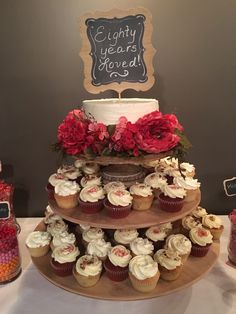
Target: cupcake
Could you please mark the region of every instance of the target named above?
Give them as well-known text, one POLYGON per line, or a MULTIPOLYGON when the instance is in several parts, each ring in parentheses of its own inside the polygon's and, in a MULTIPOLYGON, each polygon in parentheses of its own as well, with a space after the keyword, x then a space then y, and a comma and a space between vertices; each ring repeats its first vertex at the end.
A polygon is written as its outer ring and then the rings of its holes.
POLYGON ((209 214, 202 217, 202 223, 203 227, 204 227, 210 231, 213 237, 213 240, 219 240, 221 236, 224 229, 224 225, 223 227, 222 222, 220 218, 221 217, 211 214, 209 214))
POLYGON ((147 255, 139 255, 132 258, 129 264, 129 277, 132 285, 135 290, 142 292, 149 292, 155 289, 156 286, 160 276, 160 273, 158 269, 158 265, 156 261, 153 260, 151 256, 147 255))
POLYGON ((50 224, 48 225, 47 226, 47 232, 49 232, 52 236, 56 236, 55 235, 63 232, 68 230, 68 226, 62 219, 60 220, 56 220, 50 224))
POLYGON ((60 174, 61 174, 67 178, 69 180, 75 181, 79 181, 79 177, 80 179, 82 176, 82 174, 79 169, 75 167, 72 165, 62 165, 61 167, 57 169, 57 173, 60 174))
POLYGON ((169 212, 176 212, 181 210, 184 204, 185 194, 186 196, 186 191, 182 188, 178 186, 173 184, 171 185, 166 184, 161 187, 162 193, 158 195, 159 205, 161 210, 169 212))
POLYGON ((132 201, 132 197, 130 193, 126 190, 118 189, 119 190, 115 190, 108 192, 107 197, 104 201, 104 207, 106 208, 108 216, 112 218, 123 218, 129 215, 131 209, 132 201))
POLYGON ((192 255, 196 257, 201 257, 205 256, 208 252, 211 244, 213 243, 212 238, 213 238, 210 231, 202 227, 195 227, 190 230, 189 235, 190 239, 192 243, 191 255, 192 255))
POLYGON ((83 232, 84 231, 90 229, 90 226, 86 224, 78 224, 76 227, 75 231, 77 232, 75 233, 82 234, 83 232))
POLYGON ((86 163, 86 164, 82 166, 82 170, 85 175, 89 175, 98 174, 100 170, 100 168, 98 164, 92 162, 90 163, 86 163))
POLYGON ((97 239, 89 242, 87 246, 87 254, 92 255, 98 257, 101 261, 105 261, 107 257, 108 253, 111 249, 111 243, 109 242, 107 242, 103 239, 97 239))
POLYGON ((85 246, 85 247, 93 240, 104 239, 104 231, 102 229, 93 227, 91 227, 88 229, 83 231, 82 235, 82 239, 85 246))
POLYGON ((58 233, 54 235, 50 245, 52 250, 53 250, 57 247, 64 244, 74 244, 75 246, 76 239, 75 235, 72 233, 68 233, 67 231, 63 231, 65 232, 58 233))
POLYGON ((117 229, 114 233, 114 239, 117 245, 118 244, 124 245, 124 246, 129 248, 130 243, 137 238, 139 234, 138 233, 137 229, 117 229))
POLYGON ((133 198, 132 203, 132 208, 135 210, 147 210, 151 207, 154 197, 151 187, 143 183, 137 183, 133 185, 132 185, 129 190, 133 198))
POLYGON ((80 207, 84 213, 91 214, 97 213, 103 209, 103 201, 105 197, 104 191, 102 187, 95 185, 91 185, 93 186, 88 186, 83 188, 80 193, 79 203, 80 207))
POLYGON ((75 266, 73 270, 73 274, 75 278, 79 285, 86 288, 87 287, 91 287, 93 286, 99 281, 102 270, 102 263, 96 256, 88 255, 82 255, 77 261, 75 266))
POLYGON ((105 262, 104 263, 104 267, 106 271, 108 278, 114 281, 121 281, 125 280, 128 276, 128 265, 131 258, 131 255, 129 250, 123 246, 121 245, 117 245, 111 249, 105 262))
POLYGON ((76 159, 78 160, 75 160, 74 164, 75 168, 81 169, 86 163, 85 161, 81 159, 76 159))
POLYGON ((168 236, 166 240, 166 242, 164 248, 170 251, 177 252, 177 253, 181 258, 183 263, 187 260, 189 255, 190 255, 192 245, 190 240, 185 236, 182 234, 173 234, 169 236, 168 236))
POLYGON ((68 209, 76 207, 78 203, 78 197, 80 189, 79 185, 74 181, 65 181, 58 183, 55 187, 55 191, 54 196, 58 206, 64 209, 68 209))
POLYGON ((130 248, 132 256, 144 255, 148 255, 152 256, 153 254, 154 248, 153 243, 146 238, 143 238, 139 237, 135 239, 130 243, 130 248))
POLYGON ((49 199, 53 199, 54 197, 54 193, 56 184, 60 183, 61 182, 69 180, 63 175, 61 174, 55 173, 51 175, 48 180, 48 183, 45 189, 46 189, 47 194, 48 192, 48 197, 49 199))
POLYGON ((170 281, 176 280, 180 275, 182 270, 182 261, 180 256, 175 252, 164 249, 159 249, 154 255, 154 260, 158 262, 159 272, 160 270, 160 276, 163 280, 170 281))
POLYGON ((59 246, 54 249, 52 253, 51 266, 55 274, 59 276, 67 276, 72 274, 72 271, 73 267, 76 263, 77 258, 80 254, 79 250, 75 245, 71 244, 64 244, 60 246, 59 246))
POLYGON ((194 217, 198 219, 199 219, 200 223, 201 222, 203 217, 206 215, 207 215, 207 213, 206 209, 200 206, 199 206, 193 210, 191 214, 194 217))
POLYGON ((84 177, 83 176, 80 182, 81 185, 84 189, 84 187, 88 187, 96 185, 97 186, 101 186, 101 177, 100 177, 96 175, 88 175, 84 177))
POLYGON ((28 248, 29 252, 32 257, 40 257, 46 255, 50 249, 51 236, 50 233, 42 231, 34 231, 29 234, 26 240, 26 247, 28 248))
POLYGON ((106 194, 107 194, 111 191, 120 190, 125 190, 126 188, 125 184, 123 182, 117 181, 112 181, 104 185, 104 189, 106 194))
POLYGON ((155 172, 150 174, 145 177, 144 182, 146 185, 151 187, 153 191, 154 196, 157 197, 161 192, 161 187, 167 183, 167 181, 163 174, 159 172, 155 172))
POLYGON ((193 177, 186 177, 178 176, 180 177, 175 177, 173 181, 174 184, 185 189, 186 191, 186 197, 189 202, 194 201, 196 197, 195 193, 200 187, 200 182, 196 179, 191 178, 193 177))
POLYGON ((170 157, 164 157, 166 158, 161 158, 155 167, 155 171, 160 172, 161 172, 165 173, 166 169, 178 170, 178 164, 179 166, 178 158, 170 157))
POLYGON ((191 164, 186 162, 182 162, 180 165, 180 167, 182 174, 186 177, 194 177, 195 173, 195 169, 194 165, 191 164))
POLYGON ((172 229, 172 225, 169 221, 169 223, 162 224, 153 226, 147 229, 145 234, 148 239, 151 240, 154 246, 154 251, 155 251, 162 248, 164 246, 166 237, 169 235, 172 229))
POLYGON ((49 225, 57 221, 59 221, 64 220, 58 215, 53 213, 51 214, 47 214, 45 218, 44 219, 44 223, 47 225, 49 225))
POLYGON ((185 236, 189 236, 189 231, 193 228, 197 227, 201 227, 202 225, 200 221, 196 217, 189 215, 186 216, 182 218, 181 227, 180 233, 184 234, 185 236))

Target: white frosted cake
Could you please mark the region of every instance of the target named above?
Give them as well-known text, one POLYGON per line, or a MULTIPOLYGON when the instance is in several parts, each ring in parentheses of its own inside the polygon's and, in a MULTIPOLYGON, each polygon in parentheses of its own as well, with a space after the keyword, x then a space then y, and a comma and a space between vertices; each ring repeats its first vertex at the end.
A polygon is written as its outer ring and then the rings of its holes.
POLYGON ((91 114, 95 119, 99 123, 103 123, 107 125, 117 124, 120 117, 125 116, 129 121, 133 123, 137 121, 141 117, 156 110, 159 110, 159 105, 157 99, 125 98, 120 99, 116 98, 109 99, 83 100, 82 107, 86 114, 91 114))

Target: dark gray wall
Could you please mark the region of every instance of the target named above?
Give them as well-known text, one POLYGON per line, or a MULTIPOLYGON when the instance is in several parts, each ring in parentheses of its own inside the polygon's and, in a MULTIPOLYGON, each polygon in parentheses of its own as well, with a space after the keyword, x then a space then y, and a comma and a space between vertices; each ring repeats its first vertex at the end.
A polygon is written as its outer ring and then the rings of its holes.
POLYGON ((189 160, 195 164, 197 169, 197 176, 202 183, 202 203, 209 211, 218 213, 229 212, 236 204, 236 197, 226 197, 223 190, 222 180, 236 175, 235 159, 236 109, 235 77, 236 71, 236 44, 235 40, 236 22, 236 1, 220 0, 200 0, 120 1, 36 0, 0 0, 0 99, 1 103, 0 144, 0 158, 5 166, 2 176, 15 184, 15 211, 18 216, 32 216, 41 215, 47 203, 44 187, 48 177, 56 168, 57 156, 50 151, 50 144, 55 142, 57 127, 68 111, 80 104, 83 99, 110 96, 111 91, 96 96, 86 92, 83 86, 83 63, 78 55, 81 45, 78 22, 79 16, 87 11, 100 10, 107 10, 113 7, 127 8, 137 6, 144 6, 151 10, 153 17, 153 44, 158 51, 154 59, 156 83, 149 92, 126 91, 122 96, 147 97, 154 97, 160 100, 160 107, 163 112, 173 112, 177 114, 194 146, 189 155, 189 160))

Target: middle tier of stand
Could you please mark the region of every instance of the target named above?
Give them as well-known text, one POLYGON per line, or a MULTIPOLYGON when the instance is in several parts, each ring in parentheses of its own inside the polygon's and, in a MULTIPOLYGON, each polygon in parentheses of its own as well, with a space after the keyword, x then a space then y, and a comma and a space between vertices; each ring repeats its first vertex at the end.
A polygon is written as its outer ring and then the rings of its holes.
POLYGON ((56 200, 49 200, 49 204, 53 209, 55 213, 59 215, 63 218, 71 222, 78 224, 87 224, 93 227, 103 228, 108 229, 118 229, 141 228, 146 228, 154 225, 159 224, 175 221, 189 214, 199 205, 201 198, 201 194, 199 190, 195 190, 194 201, 189 201, 187 196, 183 207, 180 212, 168 212, 164 211, 159 208, 159 204, 157 200, 155 200, 152 206, 149 210, 142 211, 132 210, 128 216, 124 218, 118 219, 110 218, 106 213, 105 209, 98 213, 94 214, 86 214, 78 207, 80 206, 70 209, 63 209, 57 206, 56 200))

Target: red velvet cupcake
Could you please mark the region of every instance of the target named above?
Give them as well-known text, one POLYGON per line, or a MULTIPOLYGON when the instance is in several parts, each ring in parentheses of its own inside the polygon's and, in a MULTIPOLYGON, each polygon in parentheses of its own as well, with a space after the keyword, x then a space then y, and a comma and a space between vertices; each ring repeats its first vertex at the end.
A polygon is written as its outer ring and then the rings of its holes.
POLYGON ((48 195, 49 200, 50 199, 54 199, 54 189, 57 183, 64 181, 65 181, 68 179, 62 174, 55 173, 51 175, 48 180, 48 184, 46 185, 45 189, 48 195))
POLYGON ((113 281, 117 281, 117 282, 125 280, 128 276, 128 266, 129 262, 132 257, 129 250, 125 248, 125 247, 121 245, 116 245, 118 246, 113 247, 109 253, 104 265, 105 270, 106 270, 107 277, 113 281))
POLYGON ((197 257, 202 257, 206 255, 207 254, 212 243, 213 242, 212 239, 213 238, 210 231, 202 227, 195 227, 190 230, 189 235, 190 239, 192 243, 191 255, 197 257))
POLYGON ((103 209, 103 201, 105 197, 104 191, 102 187, 97 185, 91 185, 93 186, 88 186, 83 188, 80 193, 79 199, 79 203, 80 207, 84 213, 91 214, 97 213, 98 212, 103 209))
POLYGON ((71 244, 63 244, 62 246, 56 247, 52 253, 51 266, 53 270, 53 271, 56 275, 64 277, 64 276, 68 276, 72 274, 72 270, 80 253, 78 249, 75 245, 71 244))
POLYGON ((186 191, 182 188, 175 185, 170 185, 166 184, 161 187, 162 193, 158 195, 159 204, 160 208, 164 211, 171 212, 177 212, 181 210, 184 204, 184 200, 186 193, 186 191))
POLYGON ((132 197, 130 193, 126 190, 119 189, 111 191, 107 194, 107 199, 104 200, 104 207, 106 208, 108 216, 109 216, 116 219, 123 218, 129 215, 130 211, 131 211, 132 201, 132 197))

